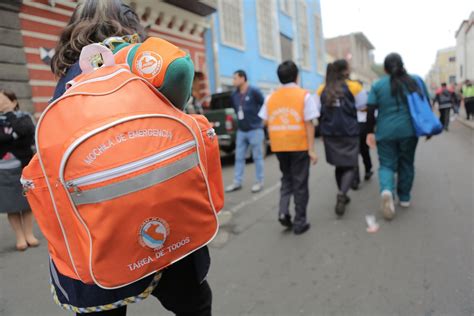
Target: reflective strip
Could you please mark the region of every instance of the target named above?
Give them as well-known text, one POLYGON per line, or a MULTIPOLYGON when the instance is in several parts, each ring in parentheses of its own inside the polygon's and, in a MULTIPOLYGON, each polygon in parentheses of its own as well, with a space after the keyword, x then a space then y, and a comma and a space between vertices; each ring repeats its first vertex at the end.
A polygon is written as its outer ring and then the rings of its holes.
POLYGON ((50 259, 50 267, 51 275, 53 279, 53 281, 56 286, 61 292, 65 298, 69 301, 69 297, 67 293, 61 285, 59 279, 59 277, 53 262, 51 258, 50 259))
POLYGON ((173 163, 138 176, 102 187, 83 191, 78 194, 75 193, 71 194, 71 198, 76 206, 87 204, 98 203, 116 198, 121 196, 139 191, 163 182, 189 170, 197 166, 198 164, 198 158, 196 152, 173 163))

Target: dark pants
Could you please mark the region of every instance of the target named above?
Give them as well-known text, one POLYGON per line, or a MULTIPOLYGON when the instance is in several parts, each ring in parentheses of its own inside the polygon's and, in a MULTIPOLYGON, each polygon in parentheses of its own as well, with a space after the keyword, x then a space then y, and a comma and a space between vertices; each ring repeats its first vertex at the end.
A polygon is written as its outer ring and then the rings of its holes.
POLYGON ((459 114, 460 110, 460 104, 461 103, 457 102, 453 105, 453 111, 455 114, 459 114))
POLYGON ((469 98, 471 99, 465 100, 464 105, 465 103, 465 108, 468 121, 472 115, 473 117, 474 115, 474 98, 469 98))
POLYGON ((448 129, 450 121, 450 112, 451 108, 450 107, 448 108, 439 109, 440 113, 440 121, 446 131, 448 129))
POLYGON ((307 151, 301 152, 282 152, 276 153, 282 174, 281 183, 280 198, 279 213, 285 215, 290 215, 289 208, 291 196, 293 195, 294 199, 295 207, 294 227, 300 227, 307 223, 306 213, 309 196, 308 182, 309 176, 310 159, 307 151))
POLYGON ((336 180, 340 193, 344 194, 345 196, 349 190, 354 182, 355 176, 356 178, 356 173, 357 167, 336 167, 335 172, 336 180))
MULTIPOLYGON (((360 150, 360 154, 362 157, 365 169, 365 173, 367 173, 371 172, 372 168, 372 164, 370 154, 370 149, 366 142, 367 134, 367 124, 362 122, 359 122, 360 136, 360 144, 359 146, 360 150)), ((360 182, 360 173, 358 165, 357 167, 355 176, 355 180, 358 185, 360 182)))
MULTIPOLYGON (((166 309, 174 313, 178 316, 211 316, 212 300, 212 293, 209 284, 205 281, 199 284, 196 278, 195 268, 191 260, 181 260, 174 264, 169 268, 164 271, 161 279, 152 294, 157 298, 166 309)), ((86 314, 93 316, 125 316, 127 311, 127 305, 117 309, 101 312, 97 312, 86 314)), ((76 314, 79 316, 85 314, 76 314)))

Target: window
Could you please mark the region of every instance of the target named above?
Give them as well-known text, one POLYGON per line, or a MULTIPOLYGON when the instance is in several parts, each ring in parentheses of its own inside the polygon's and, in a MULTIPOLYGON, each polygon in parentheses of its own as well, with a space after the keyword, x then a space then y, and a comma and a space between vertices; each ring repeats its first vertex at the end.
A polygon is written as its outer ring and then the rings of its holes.
POLYGON ((282 61, 291 60, 293 60, 293 44, 292 39, 291 39, 280 33, 281 53, 281 57, 282 61))
POLYGON ((452 84, 456 83, 456 76, 449 76, 449 83, 452 84))
POLYGON ((292 16, 291 4, 292 0, 280 0, 280 8, 281 12, 282 12, 289 16, 292 16))
POLYGON ((324 44, 323 39, 322 26, 321 19, 320 15, 315 15, 315 46, 316 50, 317 66, 317 71, 320 73, 324 73, 324 69, 325 59, 323 46, 324 44))
POLYGON ((454 63, 456 61, 456 57, 452 57, 454 56, 450 57, 448 58, 450 59, 448 59, 450 63, 454 63))
POLYGON ((273 0, 256 0, 257 10, 257 19, 259 40, 260 52, 262 56, 273 59, 276 58, 277 53, 276 52, 275 30, 277 29, 275 21, 274 16, 275 9, 273 0))
POLYGON ((219 15, 221 36, 221 40, 223 44, 237 48, 244 49, 244 41, 243 18, 242 0, 219 0, 219 15))
POLYGON ((299 0, 297 4, 297 13, 296 18, 297 22, 298 38, 300 53, 300 61, 303 67, 307 69, 310 68, 310 53, 309 40, 308 23, 307 8, 306 4, 304 0, 299 0))

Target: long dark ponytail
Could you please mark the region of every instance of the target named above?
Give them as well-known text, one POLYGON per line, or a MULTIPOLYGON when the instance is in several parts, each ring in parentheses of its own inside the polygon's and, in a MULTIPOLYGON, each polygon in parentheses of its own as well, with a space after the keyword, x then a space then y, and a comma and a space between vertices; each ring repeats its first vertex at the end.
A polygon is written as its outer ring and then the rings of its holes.
POLYGON ((402 102, 406 103, 406 94, 407 89, 409 93, 417 92, 422 96, 421 90, 415 80, 409 75, 404 67, 404 64, 402 58, 398 53, 392 53, 387 55, 384 61, 384 68, 387 74, 390 75, 391 95, 397 99, 398 103, 402 102))
POLYGON ((326 78, 326 85, 324 90, 325 92, 327 105, 332 105, 336 103, 336 101, 344 95, 343 87, 347 78, 348 80, 349 65, 347 61, 343 59, 341 59, 327 65, 326 78))

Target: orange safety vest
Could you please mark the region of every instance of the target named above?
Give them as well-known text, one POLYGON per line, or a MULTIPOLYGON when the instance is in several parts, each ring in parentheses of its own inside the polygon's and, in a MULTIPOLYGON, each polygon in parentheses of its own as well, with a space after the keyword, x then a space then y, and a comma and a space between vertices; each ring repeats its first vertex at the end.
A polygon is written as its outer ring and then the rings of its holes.
POLYGON ((282 87, 273 93, 267 102, 268 120, 268 129, 272 152, 306 151, 309 149, 307 139, 304 117, 304 105, 305 97, 308 92, 300 87, 282 87))

